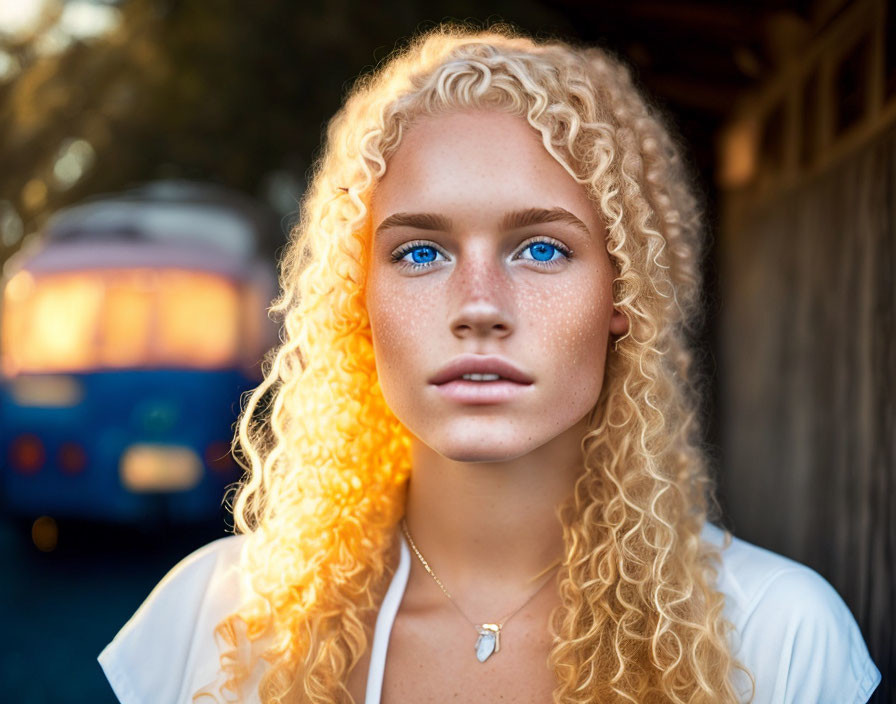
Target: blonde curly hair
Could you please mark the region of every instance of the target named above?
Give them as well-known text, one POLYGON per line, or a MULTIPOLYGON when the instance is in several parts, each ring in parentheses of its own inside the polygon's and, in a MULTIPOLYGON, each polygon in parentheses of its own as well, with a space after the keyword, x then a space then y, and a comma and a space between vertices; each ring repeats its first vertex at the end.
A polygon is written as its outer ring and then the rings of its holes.
POLYGON ((442 25, 415 38, 371 74, 360 78, 330 123, 326 143, 303 201, 302 217, 282 258, 281 292, 270 310, 283 320, 282 344, 266 359, 264 378, 244 407, 233 449, 248 471, 233 503, 237 531, 247 534, 241 564, 251 597, 216 628, 226 680, 219 693, 238 693, 249 674, 245 645, 269 637, 263 656, 267 664, 258 692, 262 702, 351 702, 345 680, 370 645, 370 623, 389 578, 410 469, 410 435, 386 405, 378 382, 364 290, 371 225, 369 215, 370 196, 409 124, 421 116, 471 108, 502 110, 522 117, 540 133, 545 149, 588 191, 606 226, 608 252, 616 268, 613 304, 628 317, 629 330, 606 359, 605 382, 581 443, 583 468, 570 501, 558 509, 566 549, 558 577, 560 604, 552 615, 549 663, 557 677, 553 702, 737 702, 729 675, 742 667, 730 654, 722 594, 714 589, 719 551, 699 538, 703 522, 719 511, 697 434, 698 391, 686 337, 699 312, 700 215, 675 143, 634 85, 626 68, 600 49, 575 47, 560 41, 535 41, 501 24, 482 31, 457 25, 442 25))

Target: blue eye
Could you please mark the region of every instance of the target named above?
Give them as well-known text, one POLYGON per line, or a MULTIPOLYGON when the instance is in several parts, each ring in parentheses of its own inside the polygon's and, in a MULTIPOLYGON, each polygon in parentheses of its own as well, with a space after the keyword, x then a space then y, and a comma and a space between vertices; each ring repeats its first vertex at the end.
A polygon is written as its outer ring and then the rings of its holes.
POLYGON ((526 245, 521 252, 521 255, 528 252, 530 256, 521 256, 520 258, 545 264, 550 265, 557 263, 564 259, 571 259, 572 251, 559 244, 543 240, 539 240, 526 245))
POLYGON ((421 268, 425 267, 436 260, 440 253, 436 248, 430 245, 419 243, 410 243, 400 249, 392 255, 393 261, 415 268, 421 268), (410 255, 410 259, 405 258, 410 255))
MULTIPOLYGON (((558 265, 572 257, 572 251, 557 241, 549 241, 545 239, 540 239, 528 243, 519 251, 518 258, 535 262, 544 267, 550 267, 558 265)), ((427 268, 438 261, 438 256, 445 260, 445 255, 433 245, 418 241, 408 243, 400 248, 391 255, 392 261, 401 266, 416 270, 427 268)))
POLYGON ((559 252, 558 248, 551 244, 544 242, 537 242, 529 245, 522 251, 530 251, 533 259, 537 261, 549 261, 553 258, 554 254, 559 252))
POLYGON ((435 260, 437 253, 433 247, 427 246, 421 246, 413 248, 410 253, 414 263, 427 263, 435 260))

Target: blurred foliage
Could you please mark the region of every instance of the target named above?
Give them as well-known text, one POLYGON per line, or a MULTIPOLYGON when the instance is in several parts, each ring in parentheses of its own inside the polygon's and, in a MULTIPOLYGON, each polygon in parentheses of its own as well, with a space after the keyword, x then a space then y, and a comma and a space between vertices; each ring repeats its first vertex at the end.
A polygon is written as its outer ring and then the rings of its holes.
MULTIPOLYGON (((355 76, 385 58, 404 37, 446 18, 479 21, 507 20, 533 32, 576 36, 560 14, 536 2, 493 1, 485 14, 478 2, 396 2, 386 5, 339 0, 296 2, 289 0, 230 1, 224 0, 129 0, 119 5, 121 23, 107 34, 84 41, 75 40, 60 52, 39 51, 36 37, 6 41, 2 48, 21 67, 0 84, 0 201, 8 201, 23 219, 25 234, 38 229, 47 216, 60 207, 95 193, 110 192, 157 177, 182 177, 209 180, 264 197, 266 180, 274 173, 291 175, 296 199, 327 123, 355 76), (93 150, 92 166, 73 184, 62 183, 53 168, 71 140, 84 140, 93 150)), ((5 260, 20 241, 0 249, 0 261, 5 260)))

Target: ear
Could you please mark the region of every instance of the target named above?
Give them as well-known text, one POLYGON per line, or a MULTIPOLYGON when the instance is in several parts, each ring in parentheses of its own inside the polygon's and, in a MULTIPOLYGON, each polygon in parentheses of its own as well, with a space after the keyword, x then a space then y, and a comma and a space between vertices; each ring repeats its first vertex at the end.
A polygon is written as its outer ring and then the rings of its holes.
POLYGON ((614 335, 623 335, 627 333, 629 329, 629 322, 627 316, 623 313, 614 308, 609 327, 610 333, 614 335))

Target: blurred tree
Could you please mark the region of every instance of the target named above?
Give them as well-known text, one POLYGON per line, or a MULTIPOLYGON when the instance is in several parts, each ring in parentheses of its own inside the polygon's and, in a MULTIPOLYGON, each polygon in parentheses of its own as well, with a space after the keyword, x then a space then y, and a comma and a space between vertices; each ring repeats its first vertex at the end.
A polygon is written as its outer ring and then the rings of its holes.
MULTIPOLYGON (((220 0, 130 0, 120 5, 120 23, 108 33, 85 41, 57 41, 56 51, 46 38, 60 12, 52 3, 41 26, 25 39, 7 39, 1 47, 17 68, 0 81, 0 205, 5 201, 22 217, 24 232, 33 232, 57 208, 96 193, 117 190, 151 178, 175 176, 208 180, 263 196, 271 174, 287 174, 298 198, 306 170, 320 144, 326 121, 338 106, 353 77, 383 59, 403 37, 447 17, 509 20, 529 30, 575 35, 557 13, 534 2, 493 2, 485 16, 476 2, 393 2, 386 6, 340 0, 295 3, 288 0, 261 0, 249 3, 220 0)), ((0 260, 5 260, 20 243, 0 239, 0 260)))

